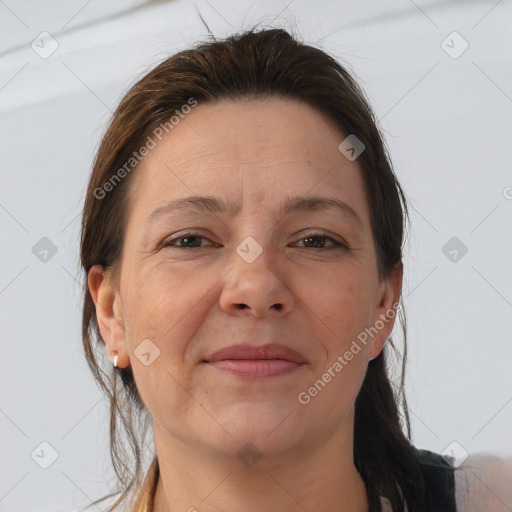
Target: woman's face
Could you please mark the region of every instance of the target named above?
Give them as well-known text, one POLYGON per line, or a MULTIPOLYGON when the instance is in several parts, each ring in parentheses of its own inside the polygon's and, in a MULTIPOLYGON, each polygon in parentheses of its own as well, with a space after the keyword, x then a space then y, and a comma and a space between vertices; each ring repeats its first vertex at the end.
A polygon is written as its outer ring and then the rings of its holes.
POLYGON ((154 428, 190 446, 235 455, 248 441, 269 457, 294 449, 312 448, 353 423, 353 406, 369 361, 377 356, 392 330, 394 315, 392 307, 399 299, 402 272, 398 268, 388 281, 379 282, 368 208, 359 164, 348 159, 337 147, 346 138, 311 107, 291 100, 265 99, 198 105, 143 159, 134 177, 118 288, 105 279, 97 289, 90 278, 90 288, 99 292, 100 302, 111 300, 111 315, 98 310, 100 328, 109 352, 118 350, 120 368, 131 364, 139 392, 154 421, 154 428), (206 362, 212 353, 233 345, 246 344, 256 348, 272 343, 291 348, 300 356, 301 365, 288 362, 206 362), (210 200, 185 204, 173 210, 168 204, 189 196, 208 196, 210 200), (345 207, 302 201, 295 198, 324 198, 345 203, 345 207))

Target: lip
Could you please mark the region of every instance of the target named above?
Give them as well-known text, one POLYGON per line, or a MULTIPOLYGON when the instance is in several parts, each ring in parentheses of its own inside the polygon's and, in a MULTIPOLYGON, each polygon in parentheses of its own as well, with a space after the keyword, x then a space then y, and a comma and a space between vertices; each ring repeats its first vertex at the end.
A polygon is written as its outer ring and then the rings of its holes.
POLYGON ((304 363, 306 362, 303 356, 293 349, 279 344, 272 343, 261 346, 254 345, 245 343, 226 347, 215 352, 205 358, 205 362, 211 362, 225 360, 270 360, 275 359, 298 363, 304 363))
POLYGON ((258 346, 247 344, 242 344, 226 347, 206 357, 203 362, 221 371, 229 373, 240 377, 253 378, 264 378, 285 375, 293 372, 303 366, 306 362, 304 358, 295 350, 285 346, 271 343, 263 346, 258 346))
POLYGON ((272 359, 270 360, 261 359, 259 360, 225 360, 209 362, 208 365, 221 371, 241 377, 252 378, 263 378, 274 377, 288 374, 302 367, 304 363, 297 363, 285 360, 272 359))

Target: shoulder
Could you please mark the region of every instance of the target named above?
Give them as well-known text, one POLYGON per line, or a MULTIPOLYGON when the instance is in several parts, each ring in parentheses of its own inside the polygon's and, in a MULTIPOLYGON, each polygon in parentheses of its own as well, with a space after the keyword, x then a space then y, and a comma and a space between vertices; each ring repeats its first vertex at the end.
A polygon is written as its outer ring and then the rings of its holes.
POLYGON ((486 453, 478 453, 469 456, 455 471, 455 482, 457 509, 458 512, 505 512, 512 509, 512 457, 501 457, 486 453))
MULTIPOLYGON (((426 450, 417 450, 418 460, 425 480, 426 488, 427 510, 455 510, 459 512, 512 512, 512 457, 501 457, 487 453, 479 453, 471 455, 459 466, 453 467, 454 460, 449 461, 440 454, 426 450)), ((381 497, 381 512, 393 512, 389 502, 386 498, 381 497)))

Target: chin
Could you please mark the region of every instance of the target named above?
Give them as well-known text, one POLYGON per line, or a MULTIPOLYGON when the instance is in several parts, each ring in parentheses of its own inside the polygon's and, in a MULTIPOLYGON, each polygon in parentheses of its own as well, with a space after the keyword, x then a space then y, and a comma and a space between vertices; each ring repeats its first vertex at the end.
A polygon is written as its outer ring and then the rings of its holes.
POLYGON ((304 423, 297 424, 298 416, 292 412, 292 408, 287 409, 274 403, 266 403, 238 405, 226 415, 216 415, 216 419, 227 430, 222 432, 222 438, 216 448, 222 448, 226 455, 239 458, 247 451, 249 456, 253 450, 255 456, 261 455, 263 463, 263 457, 276 457, 284 455, 300 443, 304 423))

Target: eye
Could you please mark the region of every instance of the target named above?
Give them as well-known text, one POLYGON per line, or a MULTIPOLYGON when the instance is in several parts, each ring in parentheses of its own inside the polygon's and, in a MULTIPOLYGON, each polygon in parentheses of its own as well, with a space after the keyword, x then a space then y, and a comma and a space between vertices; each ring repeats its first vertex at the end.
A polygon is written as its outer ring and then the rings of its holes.
POLYGON ((311 246, 305 248, 328 249, 334 249, 338 247, 348 249, 346 245, 324 234, 320 233, 310 233, 305 237, 301 239, 302 242, 307 241, 307 244, 310 244, 311 246), (332 243, 329 246, 325 247, 325 241, 328 240, 332 243), (323 242, 318 242, 319 240, 323 240, 323 242))
POLYGON ((176 247, 186 249, 192 249, 201 247, 200 242, 197 246, 197 241, 201 239, 206 240, 208 239, 198 233, 190 232, 176 237, 167 239, 162 242, 161 247, 176 247), (177 241, 183 241, 182 243, 176 244, 177 241))

